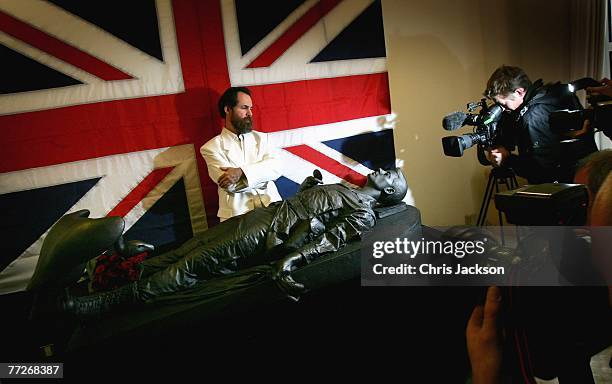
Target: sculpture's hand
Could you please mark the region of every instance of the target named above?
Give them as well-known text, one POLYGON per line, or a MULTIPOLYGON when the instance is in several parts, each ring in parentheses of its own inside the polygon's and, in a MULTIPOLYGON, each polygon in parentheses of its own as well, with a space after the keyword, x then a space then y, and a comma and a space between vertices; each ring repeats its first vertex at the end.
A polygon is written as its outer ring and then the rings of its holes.
POLYGON ((154 246, 139 240, 133 240, 125 241, 122 236, 114 244, 115 249, 119 255, 123 258, 127 258, 144 252, 150 252, 154 251, 154 246))
POLYGON ((294 301, 298 301, 301 294, 305 292, 306 290, 304 285, 294 280, 290 274, 293 269, 303 264, 305 260, 301 254, 297 253, 292 253, 276 263, 272 278, 280 290, 287 295, 287 297, 294 301))
POLYGON ((303 191, 307 189, 311 188, 317 185, 322 184, 322 181, 312 176, 308 176, 301 184, 299 190, 299 191, 303 191))

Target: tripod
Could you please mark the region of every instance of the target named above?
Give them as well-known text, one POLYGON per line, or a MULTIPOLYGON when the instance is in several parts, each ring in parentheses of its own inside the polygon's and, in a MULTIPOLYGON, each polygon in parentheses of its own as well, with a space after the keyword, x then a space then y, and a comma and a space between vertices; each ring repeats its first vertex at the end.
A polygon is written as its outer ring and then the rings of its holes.
MULTIPOLYGON (((477 226, 482 226, 483 227, 494 189, 497 194, 500 191, 499 184, 505 184, 507 189, 508 190, 515 189, 519 186, 514 172, 511 168, 495 167, 491 169, 480 210, 477 222, 477 226)), ((500 210, 498 214, 500 228, 503 226, 502 214, 500 210)), ((504 242, 503 230, 501 235, 502 245, 504 242)))

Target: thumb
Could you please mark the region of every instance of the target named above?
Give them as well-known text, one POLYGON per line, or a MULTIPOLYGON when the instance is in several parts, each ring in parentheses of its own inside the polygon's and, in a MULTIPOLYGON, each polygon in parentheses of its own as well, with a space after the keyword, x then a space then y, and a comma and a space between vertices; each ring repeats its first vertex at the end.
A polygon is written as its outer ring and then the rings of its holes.
POLYGON ((476 331, 482 327, 484 318, 484 309, 482 305, 477 305, 472 312, 467 325, 467 331, 468 333, 476 331))
POLYGON ((219 169, 223 171, 226 171, 230 168, 228 167, 220 167, 219 169))
POLYGON ((483 327, 488 328, 494 329, 496 326, 498 315, 500 311, 501 305, 501 292, 498 286, 492 286, 488 288, 484 309, 483 320, 483 327))

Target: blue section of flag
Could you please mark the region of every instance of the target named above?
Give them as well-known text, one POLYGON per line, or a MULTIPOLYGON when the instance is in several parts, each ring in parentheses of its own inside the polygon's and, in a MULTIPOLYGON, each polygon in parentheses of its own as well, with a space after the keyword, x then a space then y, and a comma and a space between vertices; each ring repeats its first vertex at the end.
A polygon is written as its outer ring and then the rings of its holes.
POLYGON ((183 243, 193 236, 190 215, 186 195, 185 185, 182 178, 176 184, 169 189, 167 193, 158 200, 124 235, 125 240, 140 240, 155 246, 155 250, 154 254, 159 254, 174 248, 183 243))
POLYGON ((0 195, 0 212, 2 212, 2 221, 0 225, 0 232, 4 240, 0 243, 0 270, 2 270, 9 264, 18 257, 92 188, 101 178, 95 178, 87 180, 48 187, 0 195))
POLYGON ((286 199, 292 196, 297 192, 299 188, 299 184, 298 184, 287 178, 281 175, 275 182, 275 183, 280 194, 283 199, 286 199))
POLYGON ((239 29, 241 50, 242 54, 244 55, 275 28, 298 7, 305 1, 303 0, 284 0, 271 3, 248 0, 235 0, 236 14, 239 29))
POLYGON ((382 131, 362 134, 323 142, 323 143, 350 158, 373 170, 380 168, 387 169, 395 167, 395 155, 392 129, 388 129, 382 131))
POLYGON ((56 5, 109 32, 115 36, 146 53, 163 61, 163 57, 159 35, 156 5, 154 0, 125 1, 121 0, 92 1, 72 0, 48 0, 56 5))
POLYGON ((3 75, 0 81, 0 94, 6 94, 69 86, 72 85, 81 84, 81 82, 69 76, 59 72, 1 44, 0 45, 0 58, 2 58, 3 75))
POLYGON ((381 2, 378 0, 373 3, 322 50, 311 62, 319 62, 354 59, 385 57, 386 53, 383 24, 381 2))

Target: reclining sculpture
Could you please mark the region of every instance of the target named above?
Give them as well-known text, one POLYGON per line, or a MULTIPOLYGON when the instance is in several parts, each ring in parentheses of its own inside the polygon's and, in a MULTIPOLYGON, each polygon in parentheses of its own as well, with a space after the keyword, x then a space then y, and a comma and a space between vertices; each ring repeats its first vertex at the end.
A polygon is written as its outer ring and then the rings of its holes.
MULTIPOLYGON (((291 270, 312 261, 322 255, 336 251, 374 226, 376 221, 373 209, 375 205, 395 205, 403 199, 407 191, 406 181, 400 169, 385 171, 381 169, 368 175, 366 186, 359 188, 351 188, 340 184, 322 185, 320 179, 310 176, 303 182, 297 194, 293 197, 230 219, 192 238, 177 249, 143 261, 140 265, 140 278, 115 290, 81 297, 67 296, 61 299, 63 309, 79 316, 95 316, 119 308, 136 304, 144 304, 157 297, 171 294, 192 288, 200 283, 256 265, 275 262, 273 277, 278 287, 290 297, 294 298, 304 291, 304 286, 291 278, 291 270)), ((90 241, 87 247, 74 246, 70 249, 64 243, 65 252, 47 252, 44 245, 40 260, 29 288, 35 290, 45 287, 64 273, 96 256, 116 242, 123 230, 123 220, 109 217, 90 222, 89 227, 105 227, 104 236, 97 234, 97 241, 90 241)), ((145 245, 132 243, 133 248, 145 245)), ((84 223, 85 230, 91 229, 84 223)))

